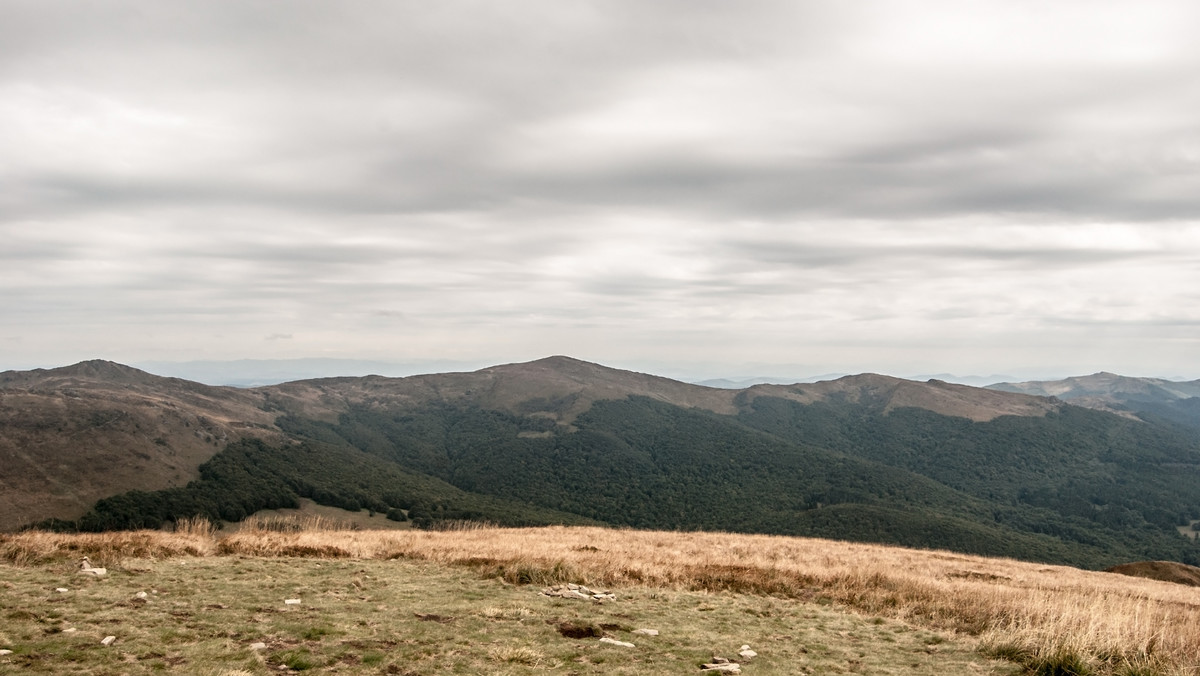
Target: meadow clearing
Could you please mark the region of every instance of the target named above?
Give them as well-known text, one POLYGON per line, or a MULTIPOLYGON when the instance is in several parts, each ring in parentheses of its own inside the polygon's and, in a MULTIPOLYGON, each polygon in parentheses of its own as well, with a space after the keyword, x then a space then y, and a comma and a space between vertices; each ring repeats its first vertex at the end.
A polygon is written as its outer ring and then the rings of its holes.
POLYGON ((735 660, 743 643, 759 654, 741 665, 742 673, 1183 675, 1200 673, 1200 589, 1100 572, 952 553, 793 537, 566 527, 507 529, 471 526, 449 531, 339 529, 328 521, 290 522, 259 520, 226 535, 205 522, 187 523, 176 532, 145 531, 92 534, 19 533, 0 536, 2 618, 0 672, 130 674, 176 669, 219 676, 313 670, 317 673, 702 673, 699 665, 719 655, 735 660), (541 588, 566 581, 613 591, 617 599, 601 602, 544 597, 541 588), (110 572, 99 579, 74 570, 83 555, 110 572), (632 649, 598 641, 601 636, 636 644, 632 649), (653 627, 658 636, 633 633, 653 627))

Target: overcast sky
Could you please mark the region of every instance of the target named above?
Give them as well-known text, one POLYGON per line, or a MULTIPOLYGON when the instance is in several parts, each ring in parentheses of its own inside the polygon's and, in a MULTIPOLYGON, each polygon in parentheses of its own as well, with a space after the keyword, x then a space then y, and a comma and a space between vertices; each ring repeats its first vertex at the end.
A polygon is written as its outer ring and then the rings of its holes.
POLYGON ((1070 375, 1106 370, 1131 374, 1200 378, 1200 4, 1192 0, 731 2, 403 1, 72 2, 0 0, 0 369, 62 365, 93 357, 126 362, 316 357, 490 364, 559 354, 682 378, 845 372, 1070 375))

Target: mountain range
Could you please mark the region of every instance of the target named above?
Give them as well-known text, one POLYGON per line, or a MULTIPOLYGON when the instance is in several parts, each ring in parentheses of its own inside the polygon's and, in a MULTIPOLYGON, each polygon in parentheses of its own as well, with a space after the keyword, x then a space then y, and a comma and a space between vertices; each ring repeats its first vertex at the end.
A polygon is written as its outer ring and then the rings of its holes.
POLYGON ((98 360, 55 369, 0 372, 0 530, 30 525, 79 530, 152 527, 197 514, 234 522, 260 509, 293 506, 300 497, 348 509, 369 509, 428 528, 467 518, 509 524, 594 523, 645 528, 780 533, 899 544, 1098 567, 1147 558, 1200 563, 1200 548, 1179 531, 1200 515, 1200 429, 1194 424, 1197 384, 1100 375, 1054 383, 1002 384, 987 388, 865 374, 814 383, 760 384, 735 390, 706 387, 561 357, 463 372, 392 378, 378 376, 323 378, 248 389, 209 386, 98 360))
POLYGON ((1188 381, 1175 381, 1158 378, 1130 377, 1104 372, 1061 380, 993 384, 987 387, 995 390, 1052 397, 1078 405, 1141 419, 1159 417, 1200 429, 1200 380, 1188 381))

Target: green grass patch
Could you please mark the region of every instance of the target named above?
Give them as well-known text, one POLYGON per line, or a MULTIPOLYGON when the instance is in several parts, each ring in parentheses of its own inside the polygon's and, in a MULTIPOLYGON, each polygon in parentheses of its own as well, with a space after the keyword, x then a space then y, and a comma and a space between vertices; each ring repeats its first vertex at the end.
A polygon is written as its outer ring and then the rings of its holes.
POLYGON ((800 600, 726 592, 694 592, 635 587, 615 590, 618 600, 601 603, 542 597, 539 586, 514 584, 503 576, 483 578, 470 569, 411 561, 279 559, 231 557, 138 560, 110 566, 110 575, 99 579, 78 577, 68 563, 25 567, 0 566, 0 607, 7 609, 0 624, 0 646, 15 653, 0 658, 0 673, 106 675, 175 673, 261 675, 281 673, 281 666, 293 672, 351 674, 693 674, 715 655, 734 659, 741 644, 749 644, 759 655, 743 671, 754 676, 853 673, 930 676, 958 673, 1008 675, 1017 672, 1013 664, 982 656, 971 642, 895 621, 864 616, 800 600), (634 648, 601 643, 601 636, 635 644, 634 648), (658 629, 657 637, 634 633, 639 628, 658 629), (113 645, 101 646, 102 638, 116 635, 113 645))

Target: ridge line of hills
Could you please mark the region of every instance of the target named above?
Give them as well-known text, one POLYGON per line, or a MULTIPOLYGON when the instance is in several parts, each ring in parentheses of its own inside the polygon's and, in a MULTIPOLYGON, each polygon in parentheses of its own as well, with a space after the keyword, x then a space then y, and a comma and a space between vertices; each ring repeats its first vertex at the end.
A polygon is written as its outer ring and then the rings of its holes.
POLYGON ((262 508, 288 506, 301 497, 344 508, 381 510, 424 526, 462 518, 515 524, 579 523, 811 535, 940 548, 1098 567, 1147 558, 1199 563, 1197 545, 1181 534, 1200 513, 1200 407, 1200 385, 1098 374, 1056 383, 1006 383, 987 388, 864 374, 815 383, 761 384, 737 390, 706 387, 557 356, 471 371, 392 378, 377 376, 320 378, 247 389, 203 385, 96 359, 61 368, 0 372, 0 531, 42 521, 60 527, 94 529, 152 526, 197 513, 232 522, 262 508))

